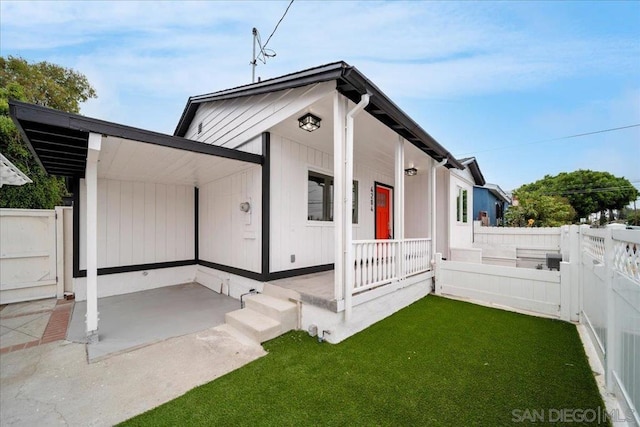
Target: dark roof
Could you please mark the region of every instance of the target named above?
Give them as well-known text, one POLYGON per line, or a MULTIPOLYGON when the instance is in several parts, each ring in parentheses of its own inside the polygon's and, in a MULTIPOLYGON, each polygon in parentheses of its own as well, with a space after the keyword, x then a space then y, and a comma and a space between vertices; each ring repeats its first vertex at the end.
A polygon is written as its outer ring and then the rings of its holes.
POLYGON ((477 161, 475 157, 470 157, 466 158, 458 159, 458 160, 465 168, 469 168, 475 183, 475 185, 481 186, 485 185, 486 181, 480 169, 477 161))
POLYGON ((262 163, 261 156, 227 148, 210 145, 182 138, 87 117, 26 103, 9 100, 10 115, 21 133, 24 140, 40 165, 51 175, 83 178, 86 166, 88 139, 90 132, 173 148, 253 163, 262 163))
POLYGON ((364 109, 371 115, 433 158, 439 161, 448 158, 447 167, 464 168, 451 154, 386 96, 380 89, 354 67, 342 61, 339 61, 270 79, 208 94, 190 97, 187 103, 174 133, 178 136, 184 136, 195 115, 199 105, 206 102, 217 101, 233 98, 256 95, 328 81, 336 80, 336 89, 347 98, 356 103, 360 101, 362 95, 367 93, 371 95, 370 104, 364 109))

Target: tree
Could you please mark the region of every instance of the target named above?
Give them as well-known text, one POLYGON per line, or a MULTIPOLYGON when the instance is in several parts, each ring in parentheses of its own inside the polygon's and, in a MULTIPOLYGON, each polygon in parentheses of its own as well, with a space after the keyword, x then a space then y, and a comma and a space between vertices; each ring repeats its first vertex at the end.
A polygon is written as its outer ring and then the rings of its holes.
POLYGON ((514 192, 514 200, 518 199, 518 204, 510 207, 505 214, 505 221, 508 226, 519 227, 529 226, 540 227, 555 227, 571 223, 572 219, 575 217, 575 211, 566 199, 556 196, 550 196, 542 194, 538 192, 529 192, 519 189, 514 192))
POLYGON ((8 58, 0 57, 0 151, 34 182, 19 187, 4 186, 0 192, 0 207, 11 208, 31 208, 50 209, 60 204, 67 190, 63 179, 50 176, 41 168, 23 141, 19 132, 9 116, 8 100, 13 99, 36 104, 72 113, 78 113, 82 102, 96 97, 95 91, 85 76, 73 70, 46 62, 30 63, 21 58, 9 56, 8 58))
POLYGON ((576 212, 577 218, 586 218, 592 213, 616 210, 620 210, 638 197, 639 192, 625 177, 617 177, 607 172, 603 172, 587 170, 579 170, 569 173, 564 172, 554 176, 547 175, 543 178, 533 183, 521 186, 518 191, 534 192, 544 195, 565 197, 576 212))

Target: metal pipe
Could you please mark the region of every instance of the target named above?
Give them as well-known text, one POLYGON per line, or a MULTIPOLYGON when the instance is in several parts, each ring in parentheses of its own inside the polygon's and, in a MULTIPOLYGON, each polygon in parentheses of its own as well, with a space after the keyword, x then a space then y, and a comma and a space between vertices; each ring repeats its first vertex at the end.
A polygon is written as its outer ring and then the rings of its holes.
POLYGON ((432 180, 431 178, 432 186, 432 216, 431 227, 432 225, 431 236, 432 241, 431 243, 432 247, 431 253, 432 261, 431 259, 432 266, 435 262, 436 244, 437 227, 436 218, 436 205, 437 199, 436 195, 437 191, 436 180, 436 176, 437 168, 444 166, 448 162, 448 158, 444 158, 441 162, 437 163, 432 166, 432 180))

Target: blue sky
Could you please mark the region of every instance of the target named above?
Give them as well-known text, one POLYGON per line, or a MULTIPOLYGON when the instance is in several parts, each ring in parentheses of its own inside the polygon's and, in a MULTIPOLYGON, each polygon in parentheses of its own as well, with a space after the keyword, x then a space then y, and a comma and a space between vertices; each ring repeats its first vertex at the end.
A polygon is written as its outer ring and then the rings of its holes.
MULTIPOLYGON (((269 45, 278 55, 257 67, 257 75, 264 79, 341 59, 357 67, 456 157, 476 156, 486 179, 508 191, 550 174, 581 169, 603 170, 627 178, 640 188, 640 127, 577 138, 540 142, 571 135, 640 124, 640 1, 569 2, 323 2, 295 0, 269 45)), ((21 56, 31 61, 48 61, 73 68, 87 75, 100 97, 81 107, 84 115, 172 134, 188 97, 251 82, 251 28, 256 26, 265 42, 290 1, 232 2, 17 2, 3 0, 0 4, 0 55, 21 56)))

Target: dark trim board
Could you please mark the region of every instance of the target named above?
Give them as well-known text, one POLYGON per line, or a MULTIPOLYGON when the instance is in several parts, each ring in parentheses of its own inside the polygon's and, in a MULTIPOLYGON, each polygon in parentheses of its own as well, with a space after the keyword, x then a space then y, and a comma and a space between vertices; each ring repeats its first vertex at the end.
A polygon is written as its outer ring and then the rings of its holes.
POLYGON ((73 231, 73 277, 80 277, 80 205, 80 178, 75 178, 73 181, 73 231))
POLYGON ((270 205, 270 167, 271 163, 270 154, 270 133, 265 131, 262 135, 262 151, 263 161, 261 174, 262 186, 262 210, 261 241, 262 245, 261 252, 261 272, 263 277, 267 277, 270 269, 270 205))
POLYGON ((221 271, 243 277, 251 279, 258 281, 264 281, 263 274, 255 272, 238 268, 215 263, 203 260, 198 260, 198 265, 200 265, 221 271))
MULTIPOLYGON (((148 270, 167 268, 191 265, 195 265, 199 262, 194 259, 190 260, 174 261, 167 262, 143 264, 102 268, 98 268, 97 271, 98 276, 122 273, 133 272, 148 270)), ((79 270, 79 275, 73 277, 86 277, 87 273, 86 270, 79 270)))
POLYGON ((306 267, 269 273, 269 274, 265 281, 274 280, 293 277, 303 275, 310 274, 327 271, 334 270, 334 264, 325 264, 316 266, 306 267))
POLYGON ((199 188, 194 186, 194 257, 196 261, 199 259, 199 188))

